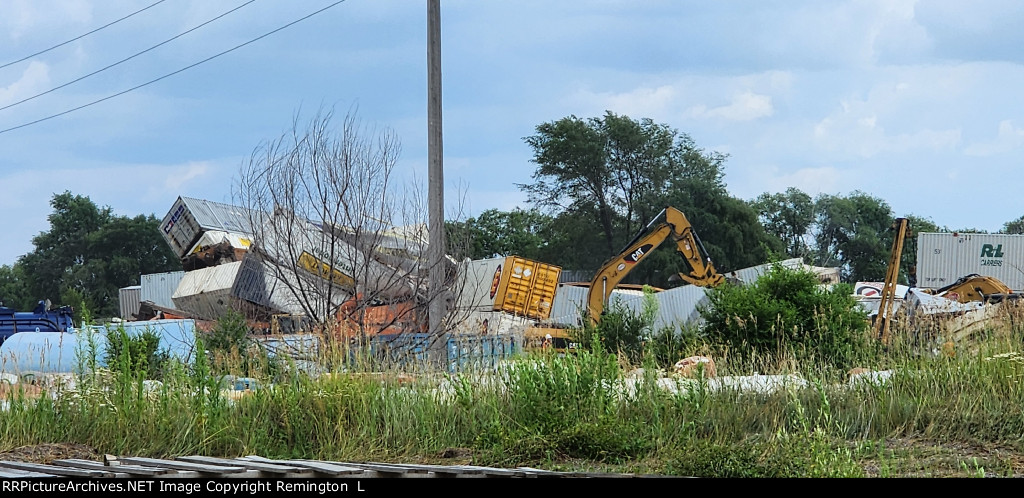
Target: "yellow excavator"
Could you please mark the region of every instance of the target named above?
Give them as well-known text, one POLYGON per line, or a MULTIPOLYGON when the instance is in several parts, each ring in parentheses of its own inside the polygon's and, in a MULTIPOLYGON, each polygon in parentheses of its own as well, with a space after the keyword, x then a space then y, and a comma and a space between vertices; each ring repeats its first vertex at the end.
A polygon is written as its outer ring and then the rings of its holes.
POLYGON ((976 274, 972 274, 962 277, 953 283, 938 289, 921 291, 929 294, 938 296, 962 303, 976 301, 992 303, 1010 299, 1017 299, 1021 296, 1014 292, 1003 282, 993 277, 976 274))
POLYGON ((672 280, 679 280, 699 286, 714 287, 724 282, 724 277, 717 272, 706 251, 684 214, 677 209, 669 206, 644 227, 620 254, 608 260, 597 272, 590 283, 587 301, 587 315, 592 325, 597 325, 613 290, 630 271, 666 240, 670 237, 675 241, 677 250, 684 258, 690 267, 690 272, 673 275, 672 280))
MULTIPOLYGON (((643 260, 667 239, 671 238, 675 241, 677 250, 687 262, 690 268, 689 273, 680 273, 671 277, 670 281, 682 281, 702 287, 713 287, 725 282, 725 277, 717 272, 706 251, 684 214, 676 208, 669 206, 647 224, 620 253, 603 264, 589 284, 586 310, 590 324, 596 326, 599 322, 612 292, 635 266, 643 260)), ((576 346, 569 337, 570 327, 534 326, 526 330, 527 350, 549 348, 559 352, 572 351, 576 346)))

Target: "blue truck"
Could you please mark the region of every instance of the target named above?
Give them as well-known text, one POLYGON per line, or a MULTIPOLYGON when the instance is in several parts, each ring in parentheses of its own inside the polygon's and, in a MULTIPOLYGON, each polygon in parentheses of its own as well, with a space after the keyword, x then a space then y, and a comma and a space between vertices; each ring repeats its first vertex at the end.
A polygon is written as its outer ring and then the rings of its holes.
POLYGON ((51 309, 49 301, 40 301, 34 310, 30 312, 20 312, 0 305, 0 345, 13 334, 20 332, 68 332, 73 326, 73 308, 67 306, 51 309))

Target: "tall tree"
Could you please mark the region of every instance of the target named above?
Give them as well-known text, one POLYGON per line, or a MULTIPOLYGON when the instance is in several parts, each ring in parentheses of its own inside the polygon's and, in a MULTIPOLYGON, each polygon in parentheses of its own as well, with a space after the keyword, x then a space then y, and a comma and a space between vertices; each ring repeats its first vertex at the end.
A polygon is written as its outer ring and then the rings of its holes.
POLYGON ((65 301, 73 297, 84 302, 63 302, 73 306, 86 305, 95 317, 117 316, 118 312, 118 288, 139 284, 141 274, 177 270, 181 270, 181 264, 159 234, 159 221, 152 215, 140 215, 133 218, 113 215, 110 207, 99 207, 87 196, 74 195, 66 191, 51 198, 52 213, 48 217, 50 229, 33 238, 34 250, 18 259, 17 265, 24 279, 24 291, 31 300, 65 301))
POLYGON ((772 194, 766 192, 757 197, 752 204, 767 232, 781 239, 785 243, 787 255, 794 257, 809 257, 811 249, 807 239, 810 228, 814 220, 814 203, 811 196, 796 188, 790 186, 785 192, 772 194))
POLYGON ((475 259, 514 255, 537 260, 547 243, 546 235, 554 218, 535 209, 525 210, 517 208, 510 211, 502 211, 495 209, 486 210, 476 217, 470 218, 463 223, 461 228, 468 231, 469 245, 470 250, 463 256, 475 259))
POLYGON ((1024 234, 1024 216, 1011 221, 1005 223, 1003 227, 1000 231, 1000 233, 1009 234, 1024 234))
MULTIPOLYGON (((766 256, 765 245, 781 252, 781 244, 766 234, 757 219, 755 211, 742 201, 730 197, 722 180, 725 155, 701 150, 689 136, 649 119, 634 120, 608 111, 604 116, 585 120, 572 116, 538 126, 536 134, 525 139, 534 152, 534 183, 519 186, 529 194, 530 202, 556 216, 546 250, 554 259, 549 262, 573 269, 595 270, 608 258, 615 255, 669 204, 684 212, 714 258, 719 258, 726 264, 763 263, 766 256)), ((648 257, 648 263, 637 268, 625 281, 665 285, 672 271, 664 265, 683 264, 673 250, 664 247, 658 250, 673 251, 672 255, 648 257)))
POLYGON ((815 264, 823 266, 838 266, 845 281, 879 281, 884 279, 891 249, 893 214, 888 204, 883 200, 859 191, 855 191, 846 197, 822 194, 815 200, 815 223, 817 230, 815 237, 815 264))

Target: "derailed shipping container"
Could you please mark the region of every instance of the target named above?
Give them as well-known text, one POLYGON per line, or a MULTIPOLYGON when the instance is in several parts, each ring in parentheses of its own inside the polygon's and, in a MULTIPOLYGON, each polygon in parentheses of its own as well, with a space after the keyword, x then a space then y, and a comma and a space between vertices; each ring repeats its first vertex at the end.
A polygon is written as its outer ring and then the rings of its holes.
POLYGON ((250 234, 249 212, 243 208, 221 203, 185 197, 179 197, 160 224, 160 230, 165 240, 179 258, 186 256, 206 231, 215 230, 240 234, 250 234))
POLYGON ((550 316, 557 289, 561 268, 557 266, 530 260, 516 256, 509 256, 464 262, 459 265, 459 277, 456 291, 458 295, 456 309, 473 311, 501 311, 520 316, 543 320, 550 316))
POLYGON ((937 289, 953 283, 962 277, 972 274, 993 277, 1001 281, 1016 292, 1024 291, 1024 235, 964 233, 935 233, 931 232, 918 234, 917 265, 917 279, 916 286, 929 289, 937 289))
POLYGON ((231 291, 242 262, 235 262, 186 272, 173 295, 172 300, 176 308, 207 320, 216 320, 228 312, 233 306, 231 291))
POLYGON ((264 232, 263 237, 254 243, 255 250, 269 263, 292 268, 298 273, 316 277, 326 285, 333 285, 341 288, 352 294, 360 294, 364 299, 397 301, 411 299, 418 293, 422 293, 427 282, 416 275, 403 269, 382 264, 369 254, 342 239, 339 235, 300 218, 279 213, 273 216, 264 232))
POLYGON ((325 317, 352 295, 340 286, 327 287, 324 281, 311 276, 300 282, 300 275, 290 266, 282 266, 266 261, 254 252, 248 252, 240 263, 240 267, 230 292, 233 297, 259 306, 272 312, 291 315, 305 315, 308 308, 325 317), (329 289, 331 295, 326 294, 329 289), (307 299, 300 299, 304 295, 307 299))

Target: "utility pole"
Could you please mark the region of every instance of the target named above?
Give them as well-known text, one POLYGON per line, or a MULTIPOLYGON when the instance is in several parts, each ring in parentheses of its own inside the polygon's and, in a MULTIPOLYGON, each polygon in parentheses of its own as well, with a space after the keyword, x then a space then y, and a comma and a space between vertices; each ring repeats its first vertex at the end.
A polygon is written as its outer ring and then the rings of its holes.
POLYGON ((431 355, 437 360, 443 359, 439 355, 446 353, 447 348, 442 340, 444 316, 447 312, 445 298, 448 293, 444 291, 445 275, 444 258, 446 253, 444 231, 443 171, 441 73, 440 0, 427 0, 428 41, 427 45, 428 87, 428 160, 429 262, 429 332, 431 336, 431 349, 437 354, 431 355))

